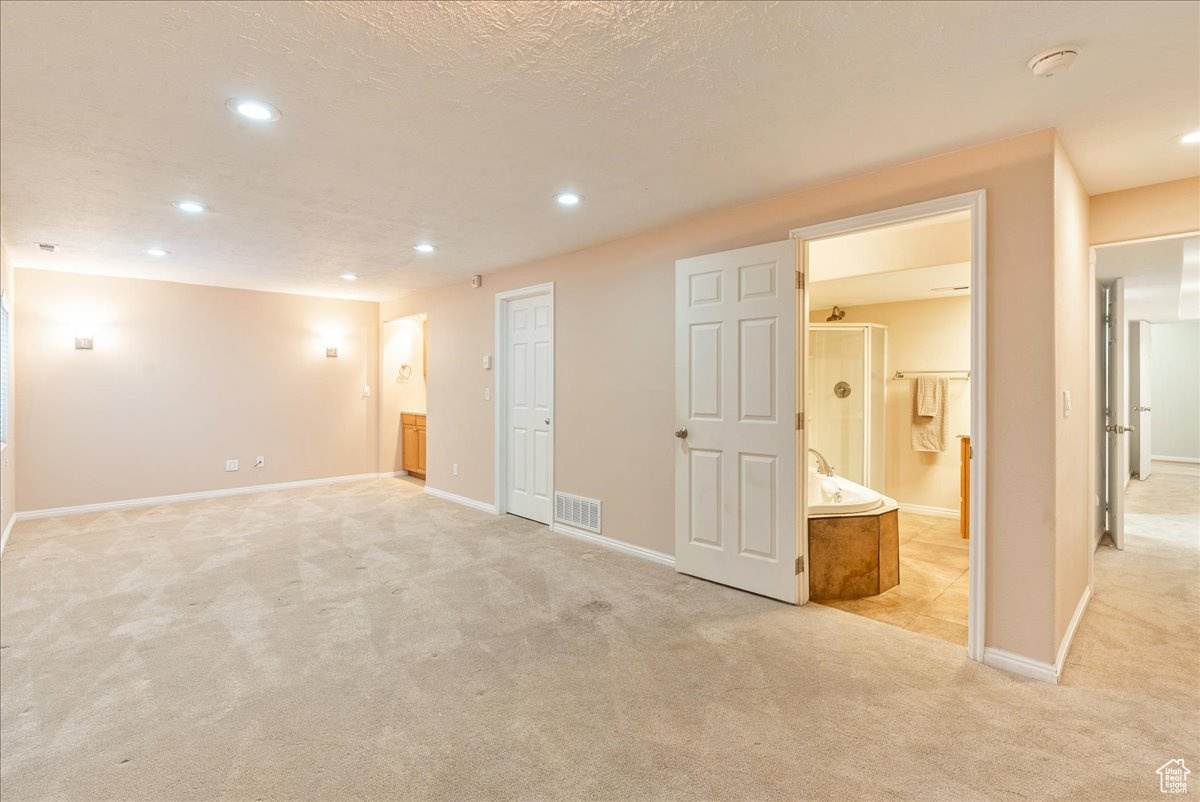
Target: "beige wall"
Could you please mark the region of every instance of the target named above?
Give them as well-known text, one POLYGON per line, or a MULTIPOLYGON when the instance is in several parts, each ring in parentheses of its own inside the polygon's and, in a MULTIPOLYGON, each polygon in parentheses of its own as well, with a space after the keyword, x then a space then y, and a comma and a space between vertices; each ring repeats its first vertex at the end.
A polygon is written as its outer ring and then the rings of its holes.
POLYGON ((426 412, 426 391, 422 347, 423 339, 422 320, 414 315, 384 322, 381 327, 381 359, 379 400, 380 416, 379 472, 398 472, 403 470, 401 412, 426 412), (400 366, 405 363, 412 367, 408 380, 398 381, 400 366))
POLYGON ((8 442, 0 456, 0 534, 6 530, 16 510, 16 433, 16 419, 14 398, 15 382, 15 361, 11 346, 15 311, 14 278, 6 247, 0 241, 0 296, 9 312, 10 351, 9 356, 9 403, 8 442))
POLYGON ((22 464, 15 491, 22 511, 317 478, 376 472, 378 426, 375 396, 362 398, 363 384, 378 387, 379 304, 159 282, 17 269, 17 361, 22 375, 16 410, 21 426, 22 464), (94 322, 95 350, 73 350, 74 327, 80 318, 94 322), (339 339, 339 358, 327 359, 323 348, 330 337, 339 339), (223 470, 226 458, 239 458, 242 468, 234 474, 223 470), (267 458, 264 469, 252 467, 257 455, 267 458))
POLYGON ((1094 437, 1092 417, 1095 357, 1092 318, 1093 289, 1089 259, 1089 200, 1061 143, 1056 138, 1054 176, 1054 265, 1056 306, 1054 310, 1056 395, 1053 400, 1055 416, 1055 610, 1053 634, 1056 653, 1079 602, 1090 582, 1090 553, 1093 548, 1091 517, 1093 513, 1094 437), (1063 393, 1071 392, 1073 410, 1068 418, 1064 412, 1063 393))
MULTIPOLYGON (((958 512, 960 501, 960 457, 958 435, 970 432, 970 381, 954 380, 949 382, 949 429, 951 438, 944 453, 916 452, 911 447, 911 427, 912 413, 911 380, 891 380, 890 375, 898 369, 970 369, 971 301, 969 296, 848 307, 843 323, 878 323, 888 327, 886 398, 887 411, 885 493, 902 504, 937 508, 958 512)), ((811 310, 810 322, 823 323, 830 310, 811 310)))
POLYGON ((1200 178, 1189 178, 1098 195, 1090 198, 1089 221, 1089 243, 1103 244, 1190 232, 1200 230, 1200 178))
POLYGON ((787 238, 791 228, 979 189, 987 189, 988 447, 987 644, 1049 662, 1055 654, 1055 374, 1054 131, 1046 130, 740 206, 719 209, 630 237, 486 275, 481 290, 463 284, 411 295, 384 306, 383 319, 425 311, 429 316, 431 374, 429 378, 429 481, 432 486, 486 502, 493 501, 494 406, 480 392, 494 377, 480 368, 480 356, 492 353, 494 293, 546 281, 557 283, 556 488, 604 500, 604 535, 660 551, 673 552, 674 437, 673 274, 676 259, 787 238), (448 470, 455 461, 461 468, 459 477, 448 470))

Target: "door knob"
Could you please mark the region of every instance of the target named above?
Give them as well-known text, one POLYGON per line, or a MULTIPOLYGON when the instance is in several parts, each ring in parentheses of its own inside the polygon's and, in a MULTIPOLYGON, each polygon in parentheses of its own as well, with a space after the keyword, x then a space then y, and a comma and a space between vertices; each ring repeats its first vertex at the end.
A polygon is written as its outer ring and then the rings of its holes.
POLYGON ((545 422, 546 425, 549 425, 551 421, 550 418, 546 418, 544 422, 545 422))
POLYGON ((675 437, 682 439, 686 439, 688 436, 688 430, 685 428, 681 428, 675 431, 675 437))
POLYGON ((1138 406, 1133 409, 1134 412, 1150 412, 1151 408, 1147 406, 1138 406))

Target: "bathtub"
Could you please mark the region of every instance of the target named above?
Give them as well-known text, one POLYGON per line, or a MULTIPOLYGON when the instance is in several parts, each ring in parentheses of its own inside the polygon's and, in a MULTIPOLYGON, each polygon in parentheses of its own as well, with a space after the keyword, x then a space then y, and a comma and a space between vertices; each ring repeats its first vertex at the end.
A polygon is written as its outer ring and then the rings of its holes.
POLYGON ((810 468, 808 479, 808 516, 850 515, 871 512, 884 506, 887 502, 880 493, 839 476, 828 476, 818 473, 815 468, 810 468))

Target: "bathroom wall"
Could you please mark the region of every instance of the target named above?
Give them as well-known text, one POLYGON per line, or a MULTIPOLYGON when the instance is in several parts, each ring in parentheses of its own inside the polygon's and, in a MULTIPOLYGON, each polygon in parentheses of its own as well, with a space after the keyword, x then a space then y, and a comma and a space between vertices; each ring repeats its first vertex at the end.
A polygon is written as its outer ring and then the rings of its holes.
MULTIPOLYGON (((943 453, 917 452, 911 449, 912 380, 891 380, 895 370, 946 369, 968 369, 970 365, 970 296, 953 297, 849 307, 842 323, 876 323, 888 326, 888 341, 885 391, 887 415, 885 493, 903 505, 930 508, 957 516, 960 500, 960 459, 958 434, 970 434, 970 381, 954 380, 949 381, 949 440, 943 453)), ((824 322, 830 310, 811 310, 810 322, 824 322)))
POLYGON ((1151 325, 1151 425, 1152 455, 1156 458, 1180 458, 1191 461, 1200 461, 1200 320, 1151 325))
POLYGON ((379 401, 380 405, 380 418, 379 471, 391 473, 403 470, 401 412, 423 412, 427 411, 424 353, 424 315, 412 315, 384 322, 381 327, 381 356, 379 401), (412 369, 407 379, 400 380, 400 366, 407 363, 412 369))

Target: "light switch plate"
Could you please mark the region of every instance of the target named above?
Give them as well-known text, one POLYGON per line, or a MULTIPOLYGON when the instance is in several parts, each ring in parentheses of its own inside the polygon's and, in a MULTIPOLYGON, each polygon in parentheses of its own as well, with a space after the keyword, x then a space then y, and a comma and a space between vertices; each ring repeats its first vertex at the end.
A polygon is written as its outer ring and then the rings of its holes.
POLYGON ((487 370, 491 369, 491 359, 492 359, 490 355, 486 355, 482 357, 483 369, 487 370))
POLYGON ((1063 391, 1063 418, 1069 418, 1072 411, 1071 391, 1063 391))
POLYGON ((226 460, 225 467, 225 471, 229 472, 239 471, 239 461, 236 459, 226 460))

